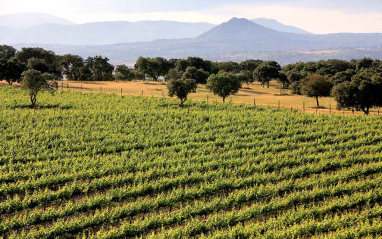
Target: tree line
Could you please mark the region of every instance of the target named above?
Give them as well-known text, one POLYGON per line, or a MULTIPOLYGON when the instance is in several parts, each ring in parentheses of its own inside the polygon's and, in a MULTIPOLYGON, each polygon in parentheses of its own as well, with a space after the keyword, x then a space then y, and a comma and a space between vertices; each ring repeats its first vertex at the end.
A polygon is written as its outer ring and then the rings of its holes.
MULTIPOLYGON (((242 88, 242 84, 249 84, 256 81, 260 82, 263 87, 269 87, 270 80, 276 80, 282 83, 283 89, 291 89, 292 94, 300 94, 315 98, 319 108, 319 97, 333 96, 337 102, 337 108, 342 109, 357 110, 369 114, 371 108, 382 106, 382 61, 368 58, 348 61, 335 59, 312 62, 299 62, 281 67, 276 61, 247 60, 239 63, 235 62, 215 62, 196 57, 190 57, 186 59, 167 59, 160 57, 151 58, 139 57, 132 69, 122 64, 115 67, 110 63, 108 58, 100 56, 90 57, 84 59, 80 56, 68 54, 61 56, 41 48, 23 48, 19 51, 10 46, 2 45, 0 49, 0 79, 6 80, 11 86, 14 82, 19 82, 28 89, 28 85, 38 85, 37 89, 50 89, 54 87, 53 80, 90 81, 114 81, 149 80, 157 81, 161 79, 168 82, 169 96, 178 96, 182 106, 187 98, 188 94, 196 91, 198 84, 203 84, 215 94, 223 98, 223 102, 230 95, 234 95, 242 88), (29 83, 25 80, 29 79, 29 83)), ((36 90, 32 90, 31 97, 32 105, 36 94, 36 90)))
POLYGON ((282 83, 282 88, 291 90, 293 94, 303 95, 316 98, 317 107, 320 107, 319 98, 332 96, 336 100, 338 109, 346 109, 354 111, 362 111, 366 114, 370 113, 370 108, 382 106, 382 60, 366 58, 348 61, 336 59, 324 60, 314 62, 299 62, 281 67, 276 61, 247 60, 239 63, 233 62, 213 62, 196 57, 191 57, 183 59, 146 58, 140 57, 135 65, 134 69, 130 69, 130 74, 137 74, 148 77, 155 81, 160 77, 170 81, 168 85, 170 96, 177 96, 181 101, 181 105, 187 98, 187 94, 195 91, 197 84, 203 84, 215 94, 223 98, 223 103, 227 96, 236 94, 244 83, 249 84, 255 81, 260 82, 263 87, 269 87, 270 80, 276 80, 282 83))

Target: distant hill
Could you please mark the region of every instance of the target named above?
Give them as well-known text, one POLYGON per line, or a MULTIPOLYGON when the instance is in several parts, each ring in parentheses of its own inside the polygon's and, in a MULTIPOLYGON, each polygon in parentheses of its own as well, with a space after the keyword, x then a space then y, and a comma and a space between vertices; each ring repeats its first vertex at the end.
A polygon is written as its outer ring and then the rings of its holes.
POLYGON ((5 42, 5 38, 9 35, 15 32, 15 29, 7 27, 1 26, 0 27, 0 44, 3 44, 5 42))
POLYGON ((310 48, 309 43, 310 41, 307 35, 289 33, 281 32, 265 27, 243 18, 233 18, 227 22, 223 23, 198 37, 194 39, 200 44, 211 46, 214 51, 219 53, 228 52, 257 51, 290 50, 310 48))
POLYGON ((73 25, 48 24, 44 24, 17 31, 5 37, 4 42, 9 44, 28 43, 53 44, 84 45, 110 44, 136 42, 151 41, 159 39, 169 39, 192 38, 197 36, 211 29, 214 25, 207 23, 190 23, 170 21, 141 21, 137 22, 103 22, 73 25))
POLYGON ((5 15, 1 15, 0 18, 0 26, 8 27, 13 28, 27 28, 43 24, 55 24, 68 25, 72 25, 73 23, 62 18, 56 17, 48 14, 36 13, 16 13, 18 14, 5 15))
POLYGON ((252 19, 251 21, 255 23, 271 29, 276 30, 281 32, 285 32, 303 34, 312 34, 309 32, 294 26, 285 25, 273 19, 262 18, 258 18, 256 19, 252 19))
POLYGON ((207 41, 211 40, 216 41, 216 40, 221 41, 228 41, 237 40, 244 41, 247 39, 257 39, 262 38, 265 36, 276 36, 282 34, 279 32, 252 22, 246 19, 241 18, 234 18, 226 22, 221 24, 215 27, 209 31, 197 37, 198 40, 207 41))
MULTIPOLYGON (((106 56, 114 62, 134 62, 139 56, 152 57, 159 56, 169 58, 182 58, 190 56, 199 56, 208 59, 220 60, 229 59, 246 59, 247 56, 261 55, 262 52, 269 56, 274 55, 276 61, 278 56, 283 56, 283 64, 288 62, 287 56, 297 55, 303 59, 316 59, 320 57, 320 54, 310 54, 309 52, 319 52, 323 50, 334 49, 341 52, 342 59, 357 58, 362 54, 364 48, 379 49, 382 45, 382 34, 328 34, 324 35, 306 34, 301 34, 281 32, 268 28, 262 26, 246 19, 233 18, 229 21, 217 26, 195 38, 164 40, 157 40, 149 42, 143 42, 125 43, 106 45, 79 45, 55 44, 51 45, 37 44, 28 44, 18 45, 18 47, 25 46, 42 46, 45 48, 54 50, 59 54, 73 53, 86 57, 96 55, 101 55, 106 56), (344 49, 357 49, 342 53, 344 49)), ((380 50, 372 51, 373 56, 378 56, 376 52, 380 53, 380 50)), ((326 54, 326 56, 332 56, 336 58, 337 54, 326 54)))

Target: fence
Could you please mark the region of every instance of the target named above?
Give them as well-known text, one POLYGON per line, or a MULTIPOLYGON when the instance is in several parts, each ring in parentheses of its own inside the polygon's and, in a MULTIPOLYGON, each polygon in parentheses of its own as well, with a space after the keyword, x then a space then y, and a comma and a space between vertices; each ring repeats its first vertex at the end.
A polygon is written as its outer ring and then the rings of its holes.
MULTIPOLYGON (((276 109, 282 109, 294 111, 294 110, 301 113, 322 114, 330 114, 353 115, 362 115, 365 113, 358 111, 342 111, 335 109, 330 103, 327 107, 317 108, 306 108, 306 102, 302 102, 300 107, 287 106, 283 105, 281 100, 278 100, 278 103, 276 105, 266 104, 259 104, 254 96, 253 101, 253 106, 258 107, 266 107, 276 109)), ((134 95, 143 97, 146 96, 150 96, 150 94, 145 94, 144 90, 141 90, 140 93, 130 94, 126 92, 121 88, 116 91, 115 89, 111 90, 105 91, 101 85, 98 92, 101 93, 115 93, 121 96, 126 95, 134 95)), ((76 87, 70 86, 69 83, 66 83, 66 90, 77 90, 96 93, 94 89, 84 88, 82 84, 76 87)), ((207 103, 213 103, 213 102, 217 103, 218 102, 215 98, 215 101, 207 94, 205 99, 207 103)), ((378 108, 370 112, 371 115, 380 115, 380 109, 378 108)), ((231 103, 236 104, 243 104, 250 105, 250 103, 242 102, 234 102, 231 96, 231 103)), ((151 95, 153 97, 160 97, 165 98, 165 94, 162 90, 161 96, 157 96, 151 95)), ((64 83, 61 83, 61 92, 64 88, 64 83)))

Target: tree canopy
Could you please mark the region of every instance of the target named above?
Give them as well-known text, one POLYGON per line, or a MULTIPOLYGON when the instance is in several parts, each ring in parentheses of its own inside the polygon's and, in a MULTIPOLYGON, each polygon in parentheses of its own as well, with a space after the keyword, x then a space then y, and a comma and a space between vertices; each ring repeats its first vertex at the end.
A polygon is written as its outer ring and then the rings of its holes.
POLYGON ((90 79, 93 81, 109 81, 114 79, 113 77, 114 67, 113 65, 109 63, 109 59, 107 57, 97 56, 95 57, 90 57, 86 59, 85 63, 90 72, 90 79))
POLYGON ((42 74, 40 71, 30 69, 22 73, 22 78, 21 85, 23 90, 27 91, 27 92, 30 97, 31 103, 31 108, 35 108, 38 93, 43 90, 53 90, 52 84, 53 83, 49 82, 53 80, 53 76, 47 73, 42 74))
POLYGON ((231 73, 225 72, 222 71, 215 75, 215 74, 211 75, 208 79, 207 81, 206 88, 213 92, 214 94, 219 96, 223 98, 223 102, 225 102, 226 97, 231 96, 229 95, 234 95, 241 89, 242 85, 240 79, 235 75, 231 73))
POLYGON ((277 62, 271 61, 267 62, 264 62, 259 65, 255 70, 253 73, 254 79, 260 81, 263 86, 266 84, 269 89, 269 83, 271 79, 274 79, 279 77, 279 72, 281 69, 280 65, 277 62))
POLYGON ((317 74, 309 74, 306 78, 301 81, 301 93, 309 97, 315 97, 316 99, 317 107, 319 107, 319 97, 323 97, 330 96, 333 85, 333 84, 329 78, 329 77, 317 74))
POLYGON ((115 79, 119 81, 131 81, 135 79, 136 77, 135 71, 134 70, 129 68, 125 65, 117 65, 115 71, 115 79))
POLYGON ((192 79, 188 79, 182 80, 183 79, 179 79, 175 80, 172 80, 167 83, 168 93, 170 97, 176 96, 180 101, 180 106, 183 106, 185 101, 186 101, 189 93, 194 92, 196 91, 197 85, 196 81, 192 79))

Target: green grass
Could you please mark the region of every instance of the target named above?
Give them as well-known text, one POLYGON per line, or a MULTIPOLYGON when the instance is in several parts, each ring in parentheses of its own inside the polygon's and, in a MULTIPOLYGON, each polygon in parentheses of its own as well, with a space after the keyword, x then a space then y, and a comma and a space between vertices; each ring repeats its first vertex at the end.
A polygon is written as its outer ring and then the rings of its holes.
POLYGON ((376 237, 382 235, 382 142, 382 118, 377 116, 350 116, 301 114, 296 111, 271 109, 240 105, 198 102, 187 102, 184 108, 177 107, 177 100, 71 92, 38 95, 39 109, 29 109, 28 97, 20 90, 4 87, 0 92, 0 217, 0 237, 18 238, 23 237, 36 238, 119 238, 134 237, 169 238, 302 238, 313 237, 342 238, 376 237))

